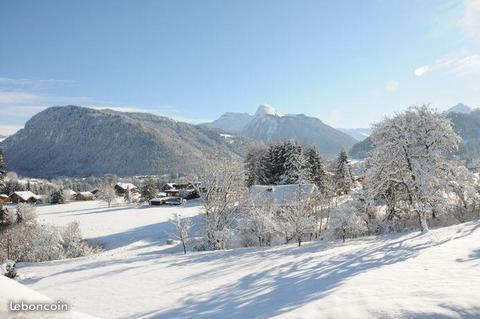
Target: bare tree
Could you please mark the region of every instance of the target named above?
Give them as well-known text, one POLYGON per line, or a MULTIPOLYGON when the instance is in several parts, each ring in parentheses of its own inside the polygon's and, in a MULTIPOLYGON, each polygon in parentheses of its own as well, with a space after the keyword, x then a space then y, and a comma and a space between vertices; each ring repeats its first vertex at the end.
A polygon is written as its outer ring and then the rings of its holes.
POLYGON ((103 201, 107 203, 108 207, 111 207, 111 203, 116 199, 116 193, 114 187, 111 183, 105 182, 99 187, 99 194, 98 198, 103 201))
POLYGON ((187 245, 190 239, 189 234, 190 236, 190 230, 192 226, 191 220, 188 218, 182 218, 181 214, 177 213, 175 213, 173 219, 171 219, 171 222, 175 225, 177 233, 175 236, 181 242, 183 249, 184 254, 188 253, 187 252, 187 245))

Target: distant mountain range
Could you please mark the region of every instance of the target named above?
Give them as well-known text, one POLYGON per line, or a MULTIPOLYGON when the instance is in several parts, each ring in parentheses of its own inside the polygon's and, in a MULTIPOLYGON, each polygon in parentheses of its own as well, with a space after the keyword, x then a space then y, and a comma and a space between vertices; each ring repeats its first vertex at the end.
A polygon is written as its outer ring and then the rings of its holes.
POLYGON ((372 129, 368 128, 355 128, 351 129, 339 128, 339 130, 349 135, 358 141, 361 141, 370 136, 372 129))
MULTIPOLYGON (((480 158, 480 109, 470 107, 461 103, 460 103, 443 112, 450 120, 456 133, 463 139, 458 154, 463 158, 468 161, 478 158, 480 158)), ((357 159, 364 159, 373 146, 370 138, 367 138, 362 141, 353 145, 349 152, 350 156, 357 159)))
POLYGON ((476 109, 474 108, 472 108, 462 103, 458 103, 458 104, 452 107, 445 111, 446 114, 454 113, 469 114, 476 109))
POLYGON ((283 114, 269 105, 260 105, 254 115, 243 113, 225 113, 218 119, 210 123, 204 124, 210 127, 220 128, 233 133, 241 134, 252 139, 261 141, 266 143, 270 143, 287 139, 296 141, 303 145, 316 145, 321 153, 326 156, 331 158, 337 155, 342 148, 348 149, 357 142, 352 136, 325 124, 319 119, 301 114, 283 114))
POLYGON ((24 176, 51 178, 61 176, 75 176, 102 175, 110 173, 122 176, 144 174, 193 174, 208 150, 218 149, 225 154, 233 156, 242 156, 246 146, 250 141, 245 137, 228 135, 222 130, 180 122, 167 118, 144 113, 125 113, 108 110, 99 110, 75 106, 49 108, 32 117, 20 131, 4 140, 0 145, 3 149, 9 170, 14 171, 24 176))
POLYGON ((4 140, 4 138, 5 140, 7 136, 1 135, 0 133, 0 142, 4 140))

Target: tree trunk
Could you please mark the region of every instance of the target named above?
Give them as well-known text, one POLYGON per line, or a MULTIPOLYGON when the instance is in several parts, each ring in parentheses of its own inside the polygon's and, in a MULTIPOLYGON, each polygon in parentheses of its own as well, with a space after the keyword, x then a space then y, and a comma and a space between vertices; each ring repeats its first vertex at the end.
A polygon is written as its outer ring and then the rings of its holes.
POLYGON ((426 216, 426 212, 425 212, 421 210, 417 210, 417 214, 419 222, 420 231, 424 233, 429 231, 428 222, 427 224, 426 216))

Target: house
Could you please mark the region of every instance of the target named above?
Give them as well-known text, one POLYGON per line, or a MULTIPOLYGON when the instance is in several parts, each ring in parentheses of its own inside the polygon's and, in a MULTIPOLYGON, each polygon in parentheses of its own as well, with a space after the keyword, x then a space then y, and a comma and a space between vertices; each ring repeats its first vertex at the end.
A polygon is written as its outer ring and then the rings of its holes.
POLYGON ((131 193, 139 193, 138 187, 131 183, 117 183, 114 188, 118 196, 124 196, 128 189, 131 193))
POLYGON ((162 188, 163 192, 165 193, 167 197, 180 197, 187 200, 196 198, 200 197, 197 190, 200 184, 201 183, 197 183, 188 182, 184 183, 166 183, 162 188))
POLYGON ((30 191, 16 191, 18 192, 14 192, 9 198, 14 203, 35 203, 38 201, 42 200, 42 197, 35 194, 30 191))
POLYGON ((299 202, 309 201, 312 200, 315 195, 317 188, 315 184, 293 184, 289 185, 252 185, 249 192, 249 200, 251 205, 271 205, 281 207, 287 207, 299 202))
POLYGON ((65 198, 67 201, 70 200, 75 199, 75 198, 77 194, 77 192, 76 192, 71 189, 65 189, 63 192, 63 194, 65 198))
POLYGON ((0 194, 0 205, 1 205, 8 201, 9 200, 9 196, 5 194, 0 194))
POLYGON ((75 197, 76 200, 80 201, 84 201, 93 200, 95 199, 95 195, 91 192, 79 192, 75 197))

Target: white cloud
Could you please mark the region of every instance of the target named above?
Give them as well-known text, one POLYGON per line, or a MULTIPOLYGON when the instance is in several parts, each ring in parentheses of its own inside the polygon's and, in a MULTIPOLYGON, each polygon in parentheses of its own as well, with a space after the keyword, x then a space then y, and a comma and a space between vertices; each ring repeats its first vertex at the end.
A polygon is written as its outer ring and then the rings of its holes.
POLYGON ((416 69, 415 68, 414 74, 419 77, 423 75, 429 70, 429 66, 427 65, 425 65, 420 67, 416 69))
POLYGON ((399 82, 395 80, 388 80, 385 85, 385 89, 386 91, 391 93, 397 91, 399 87, 399 82))

